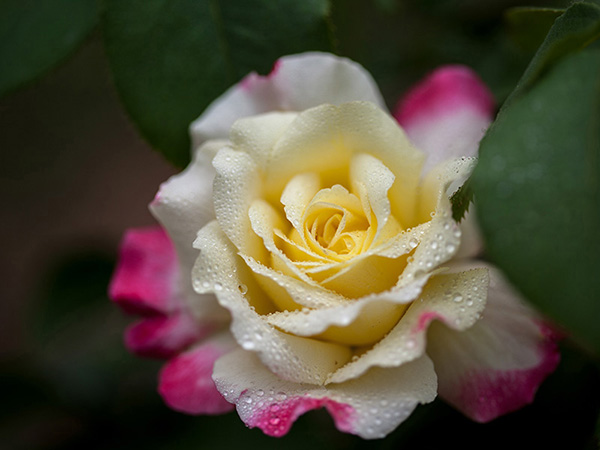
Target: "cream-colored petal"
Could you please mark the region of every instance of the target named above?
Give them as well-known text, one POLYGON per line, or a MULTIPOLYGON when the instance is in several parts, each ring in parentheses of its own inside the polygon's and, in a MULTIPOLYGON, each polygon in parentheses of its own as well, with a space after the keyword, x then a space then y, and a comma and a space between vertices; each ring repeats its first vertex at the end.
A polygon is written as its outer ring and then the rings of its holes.
POLYGON ((302 307, 311 308, 325 308, 346 303, 347 299, 340 295, 322 288, 318 283, 312 282, 308 283, 298 280, 259 263, 250 257, 242 254, 241 256, 245 261, 248 266, 258 278, 259 282, 268 295, 279 308, 283 310, 295 310, 302 307))
POLYGON ((487 295, 488 278, 487 269, 476 269, 464 272, 438 275, 431 278, 425 287, 419 299, 413 302, 402 318, 389 334, 366 352, 334 373, 326 382, 341 382, 358 377, 373 367, 398 367, 421 356, 425 352, 427 328, 432 320, 441 320, 451 328, 457 330, 469 329, 479 319, 484 308, 487 295))
POLYGON ((284 207, 285 213, 287 218, 290 223, 298 232, 302 237, 302 218, 306 207, 321 188, 321 183, 318 174, 311 172, 297 174, 288 182, 283 192, 280 200, 284 207))
POLYGON ((370 226, 376 226, 376 232, 373 238, 374 244, 377 245, 378 238, 387 223, 391 213, 391 208, 388 193, 395 181, 395 176, 381 161, 369 154, 361 153, 353 156, 350 165, 350 181, 353 191, 360 195, 366 213, 372 211, 377 219, 377 223, 370 226))
POLYGON ((412 284, 386 292, 372 295, 356 300, 348 300, 342 303, 311 310, 276 312, 268 315, 266 319, 269 323, 287 332, 302 336, 319 336, 320 338, 350 345, 364 345, 371 344, 379 340, 392 329, 410 302, 419 297, 428 277, 424 277, 412 284))
POLYGON ((272 112, 264 114, 248 117, 238 120, 232 125, 229 136, 233 148, 248 153, 255 162, 260 170, 264 170, 268 164, 275 144, 289 126, 299 114, 295 112, 272 112))
POLYGON ((193 284, 198 293, 214 293, 222 306, 230 311, 232 317, 231 330, 238 343, 245 349, 254 351, 268 368, 282 378, 290 381, 314 384, 322 384, 328 375, 350 358, 350 351, 347 347, 289 335, 278 331, 266 322, 260 314, 269 311, 269 300, 254 278, 252 272, 238 255, 236 250, 221 230, 217 222, 212 222, 201 229, 194 244, 201 252, 193 271, 193 284))
POLYGON ((378 159, 396 176, 396 180, 389 193, 392 212, 402 225, 412 224, 417 199, 415 195, 420 176, 424 155, 412 145, 394 119, 371 103, 361 102, 351 102, 339 106, 323 105, 302 112, 289 127, 275 146, 266 174, 266 192, 272 194, 281 193, 288 181, 297 173, 312 172, 320 174, 324 187, 339 184, 348 186, 348 173, 351 157, 356 154, 369 153, 378 159))
POLYGON ((310 284, 312 280, 308 277, 293 264, 285 253, 275 245, 275 230, 280 230, 290 227, 275 209, 269 204, 262 200, 255 200, 249 209, 248 214, 253 232, 262 239, 264 246, 270 255, 270 259, 266 263, 266 265, 271 265, 281 269, 282 273, 288 274, 305 282, 310 284))
POLYGON ((248 212, 251 205, 261 194, 261 176, 255 161, 246 153, 235 151, 228 146, 219 151, 213 160, 213 165, 216 171, 213 187, 214 209, 221 228, 234 245, 241 251, 252 256, 260 261, 266 261, 268 257, 261 240, 252 230, 248 212))
POLYGON ((215 365, 213 376, 217 388, 228 401, 236 404, 238 413, 248 427, 260 427, 267 435, 279 437, 286 434, 299 415, 316 408, 325 407, 333 417, 336 427, 341 431, 358 435, 366 439, 383 438, 408 417, 418 404, 431 402, 436 396, 436 376, 431 362, 426 355, 406 365, 392 369, 374 369, 360 378, 340 384, 320 386, 290 383, 274 375, 252 354, 238 350, 220 358, 215 365))

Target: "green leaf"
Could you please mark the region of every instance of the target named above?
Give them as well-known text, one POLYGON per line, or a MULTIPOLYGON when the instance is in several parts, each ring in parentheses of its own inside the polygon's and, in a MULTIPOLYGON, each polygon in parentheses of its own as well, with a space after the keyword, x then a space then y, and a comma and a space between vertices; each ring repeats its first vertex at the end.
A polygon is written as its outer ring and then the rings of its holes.
POLYGON ((452 208, 452 216, 455 221, 460 222, 464 217, 469 208, 470 205, 473 200, 473 191, 471 185, 470 178, 451 196, 450 200, 452 208))
POLYGON ((331 50, 328 22, 328 0, 224 0, 106 0, 105 29, 105 41, 115 83, 128 113, 150 143, 176 165, 183 166, 190 160, 189 124, 200 115, 209 103, 249 72, 267 73, 279 56, 310 50, 331 50))
POLYGON ((565 12, 565 9, 551 8, 529 7, 514 7, 506 11, 505 16, 505 20, 508 26, 508 31, 513 40, 519 44, 524 50, 535 51, 544 40, 548 32, 557 18, 565 12))
POLYGON ((61 62, 76 49, 97 24, 99 17, 99 9, 97 0, 2 0, 0 4, 0 59, 2 66, 0 73, 0 97, 5 94, 41 76, 61 62))
POLYGON ((567 327, 580 342, 600 353, 600 328, 597 321, 600 316, 600 210, 600 49, 588 49, 565 58, 523 96, 515 100, 499 117, 482 141, 479 162, 471 179, 477 202, 477 210, 489 257, 500 266, 527 298, 559 323, 567 327))
POLYGON ((589 2, 576 2, 566 10, 564 14, 558 17, 515 88, 504 104, 502 110, 533 86, 537 80, 559 60, 570 53, 578 51, 586 47, 600 37, 600 6, 589 2))

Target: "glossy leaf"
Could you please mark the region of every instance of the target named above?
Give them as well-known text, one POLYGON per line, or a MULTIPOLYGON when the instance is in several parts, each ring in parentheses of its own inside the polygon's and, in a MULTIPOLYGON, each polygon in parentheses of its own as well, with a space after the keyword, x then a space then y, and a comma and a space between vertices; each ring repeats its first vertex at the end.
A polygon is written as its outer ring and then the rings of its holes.
POLYGON ((576 2, 567 9, 564 14, 557 18, 549 32, 519 81, 516 87, 504 104, 503 108, 507 107, 512 101, 527 91, 555 63, 568 54, 583 49, 600 37, 600 5, 588 2, 576 2))
POLYGON ((106 0, 105 29, 105 41, 116 85, 126 109, 145 137, 171 161, 180 166, 186 165, 190 157, 188 126, 206 107, 209 103, 249 72, 268 73, 279 56, 310 50, 331 50, 327 22, 328 0, 278 0, 215 0, 207 1, 185 0, 106 0))
POLYGON ((74 51, 97 24, 99 17, 99 8, 96 0, 3 0, 0 4, 0 59, 2 66, 0 70, 0 96, 1 96, 42 75, 64 60, 70 53, 74 51))
POLYGON ((600 316, 600 214, 600 49, 588 49, 565 58, 525 94, 504 110, 482 141, 479 163, 472 177, 478 213, 489 257, 502 268, 519 289, 534 303, 588 347, 600 352, 600 328, 597 321, 600 316))

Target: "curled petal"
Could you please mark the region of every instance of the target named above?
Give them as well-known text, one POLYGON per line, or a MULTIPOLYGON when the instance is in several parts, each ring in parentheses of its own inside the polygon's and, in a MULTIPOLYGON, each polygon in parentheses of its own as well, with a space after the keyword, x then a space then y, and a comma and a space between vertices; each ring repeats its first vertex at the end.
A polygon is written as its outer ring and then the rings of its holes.
POLYGON ((159 392, 163 399, 172 409, 189 414, 218 414, 230 411, 232 407, 221 395, 217 390, 211 377, 215 360, 234 348, 235 344, 232 339, 225 335, 221 335, 206 342, 170 360, 162 369, 159 378, 159 392))
MULTIPOLYGON (((472 419, 481 422, 487 422, 503 414, 516 410, 531 402, 540 384, 556 367, 559 361, 559 355, 556 343, 556 335, 542 319, 522 302, 496 269, 490 268, 490 285, 488 297, 488 304, 481 320, 471 328, 461 333, 457 333, 440 324, 433 326, 430 331, 428 353, 434 362, 439 378, 439 392, 443 398, 472 419)), ((460 270, 477 265, 464 263, 455 267, 460 270)))
POLYGON ((261 364, 254 354, 238 350, 225 356, 217 361, 213 377, 219 390, 230 402, 235 403, 241 419, 250 427, 258 427, 271 436, 284 436, 298 416, 310 410, 325 407, 333 418, 336 426, 339 430, 371 439, 384 437, 406 419, 418 404, 432 401, 436 394, 436 377, 430 360, 425 356, 401 367, 388 370, 374 369, 359 379, 340 384, 321 386, 292 383, 277 377, 261 364))
POLYGON ((426 172, 440 162, 450 158, 465 156, 476 156, 479 142, 493 117, 494 111, 494 100, 490 91, 473 71, 463 66, 446 66, 437 70, 410 90, 398 104, 395 110, 394 115, 413 143, 428 155, 425 167, 426 172))

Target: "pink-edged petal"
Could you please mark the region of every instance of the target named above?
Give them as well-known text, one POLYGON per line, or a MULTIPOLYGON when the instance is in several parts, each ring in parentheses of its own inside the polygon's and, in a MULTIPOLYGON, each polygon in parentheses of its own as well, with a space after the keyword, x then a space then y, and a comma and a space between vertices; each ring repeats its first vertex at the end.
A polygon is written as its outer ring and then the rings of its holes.
POLYGON ((226 335, 220 335, 170 360, 162 369, 159 376, 159 392, 166 404, 174 410, 190 414, 219 414, 228 412, 234 408, 225 400, 217 390, 211 377, 215 361, 235 347, 233 340, 226 335))
POLYGON ((265 367, 254 354, 239 349, 217 360, 213 377, 218 389, 230 402, 235 403, 241 419, 250 427, 258 427, 268 435, 278 437, 285 435, 299 416, 310 410, 323 407, 330 413, 337 428, 341 431, 358 435, 367 439, 382 438, 407 418, 418 404, 432 401, 436 395, 436 376, 431 362, 426 355, 401 367, 390 369, 374 369, 360 378, 343 383, 320 386, 294 383, 280 379, 265 367))
POLYGON ((413 143, 429 155, 424 169, 427 171, 442 161, 453 157, 466 156, 473 156, 477 154, 478 144, 493 117, 494 111, 494 99, 490 91, 475 73, 467 67, 455 65, 441 67, 411 89, 396 107, 394 115, 413 143))
POLYGON ((389 368, 399 367, 420 357, 428 346, 427 331, 433 321, 440 321, 454 330, 461 332, 473 326, 479 319, 486 302, 486 289, 488 285, 487 269, 477 269, 438 274, 431 277, 418 298, 410 306, 402 318, 386 336, 371 348, 336 371, 328 378, 327 382, 341 383, 359 377, 376 367, 389 368))
POLYGON ((167 313, 177 307, 176 286, 179 275, 175 251, 169 238, 163 229, 158 227, 131 229, 126 232, 121 242, 118 262, 109 287, 109 297, 127 312, 144 315, 153 315, 167 313))
POLYGON ((209 139, 226 138, 233 123, 238 119, 272 111, 301 111, 324 103, 337 104, 358 100, 370 101, 385 109, 385 104, 377 87, 370 74, 360 65, 347 59, 324 53, 311 52, 283 57, 277 61, 271 73, 263 77, 252 72, 209 106, 206 110, 190 127, 194 147, 209 139))
POLYGON ((490 268, 490 285, 487 304, 482 319, 470 329, 459 334, 439 324, 432 327, 429 336, 428 353, 434 362, 439 379, 439 395, 472 419, 481 422, 487 422, 501 415, 518 409, 532 402, 539 385, 556 367, 560 358, 556 344, 557 336, 539 316, 522 302, 496 269, 490 268))
POLYGON ((165 359, 170 358, 195 342, 202 340, 216 330, 217 325, 213 323, 200 323, 186 313, 181 312, 170 316, 157 316, 143 319, 135 323, 128 328, 125 335, 125 342, 127 349, 140 356, 165 359))

